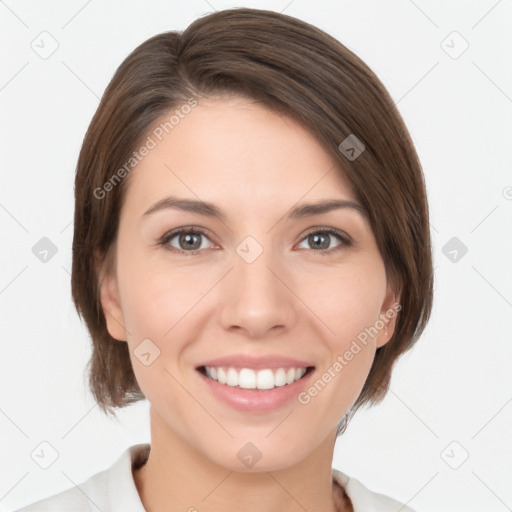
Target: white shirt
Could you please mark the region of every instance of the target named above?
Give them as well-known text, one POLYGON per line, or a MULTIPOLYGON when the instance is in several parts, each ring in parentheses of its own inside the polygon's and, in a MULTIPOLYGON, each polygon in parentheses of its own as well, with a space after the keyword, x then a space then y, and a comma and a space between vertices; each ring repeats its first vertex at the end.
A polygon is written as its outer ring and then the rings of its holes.
MULTIPOLYGON (((149 453, 150 444, 144 443, 130 446, 121 455, 111 467, 92 476, 78 487, 71 488, 22 508, 15 512, 96 512, 100 510, 104 512, 146 512, 140 498, 133 478, 132 467, 137 467, 144 463, 149 453)), ((333 468, 332 470, 333 480, 343 488, 351 501, 355 512, 414 512, 414 510, 387 496, 371 491, 358 481, 333 468)))

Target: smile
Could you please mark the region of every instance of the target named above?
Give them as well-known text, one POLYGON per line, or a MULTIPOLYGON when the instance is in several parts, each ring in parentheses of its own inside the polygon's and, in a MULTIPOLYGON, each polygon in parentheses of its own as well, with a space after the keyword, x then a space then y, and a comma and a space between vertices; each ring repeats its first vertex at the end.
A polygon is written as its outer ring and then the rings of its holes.
POLYGON ((205 366, 199 368, 200 372, 207 377, 222 384, 239 389, 252 389, 267 390, 292 384, 292 383, 301 379, 307 373, 313 370, 314 367, 299 367, 271 369, 269 368, 256 371, 249 368, 236 369, 231 367, 227 368, 223 367, 205 366))

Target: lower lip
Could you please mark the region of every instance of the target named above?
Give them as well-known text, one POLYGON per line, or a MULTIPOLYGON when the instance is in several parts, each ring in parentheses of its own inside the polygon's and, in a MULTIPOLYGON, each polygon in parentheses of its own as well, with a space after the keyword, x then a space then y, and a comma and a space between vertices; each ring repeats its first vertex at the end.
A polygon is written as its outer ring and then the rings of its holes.
POLYGON ((196 370, 205 383, 218 399, 237 410, 244 412, 258 413, 263 413, 279 409, 296 397, 307 385, 314 371, 311 371, 299 380, 287 385, 282 386, 267 390, 243 389, 232 387, 218 382, 203 375, 200 371, 196 370))

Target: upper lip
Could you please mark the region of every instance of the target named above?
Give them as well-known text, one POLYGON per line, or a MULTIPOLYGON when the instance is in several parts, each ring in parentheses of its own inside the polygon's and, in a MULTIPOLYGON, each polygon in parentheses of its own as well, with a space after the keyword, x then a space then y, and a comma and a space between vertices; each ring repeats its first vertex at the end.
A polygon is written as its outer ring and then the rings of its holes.
POLYGON ((209 360, 196 365, 196 369, 204 366, 242 368, 247 368, 257 370, 261 369, 296 368, 305 368, 314 366, 309 362, 283 356, 271 354, 263 356, 251 356, 247 354, 236 354, 209 360))

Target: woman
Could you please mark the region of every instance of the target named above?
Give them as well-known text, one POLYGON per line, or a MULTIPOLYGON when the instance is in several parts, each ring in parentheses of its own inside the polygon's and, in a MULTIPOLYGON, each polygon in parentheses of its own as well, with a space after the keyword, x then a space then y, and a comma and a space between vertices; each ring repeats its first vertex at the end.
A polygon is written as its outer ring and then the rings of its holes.
POLYGON ((86 135, 76 172, 72 284, 74 304, 91 333, 90 389, 105 414, 147 397, 150 403, 151 443, 132 446, 108 469, 91 477, 87 482, 22 509, 28 511, 88 510, 92 503, 102 511, 233 510, 412 511, 394 499, 378 494, 331 466, 335 442, 359 407, 379 403, 387 393, 393 365, 420 338, 432 307, 433 277, 427 202, 423 174, 409 134, 387 91, 368 67, 336 39, 296 18, 268 11, 242 8, 216 12, 196 20, 183 33, 167 32, 145 41, 124 60, 107 88, 86 135))

